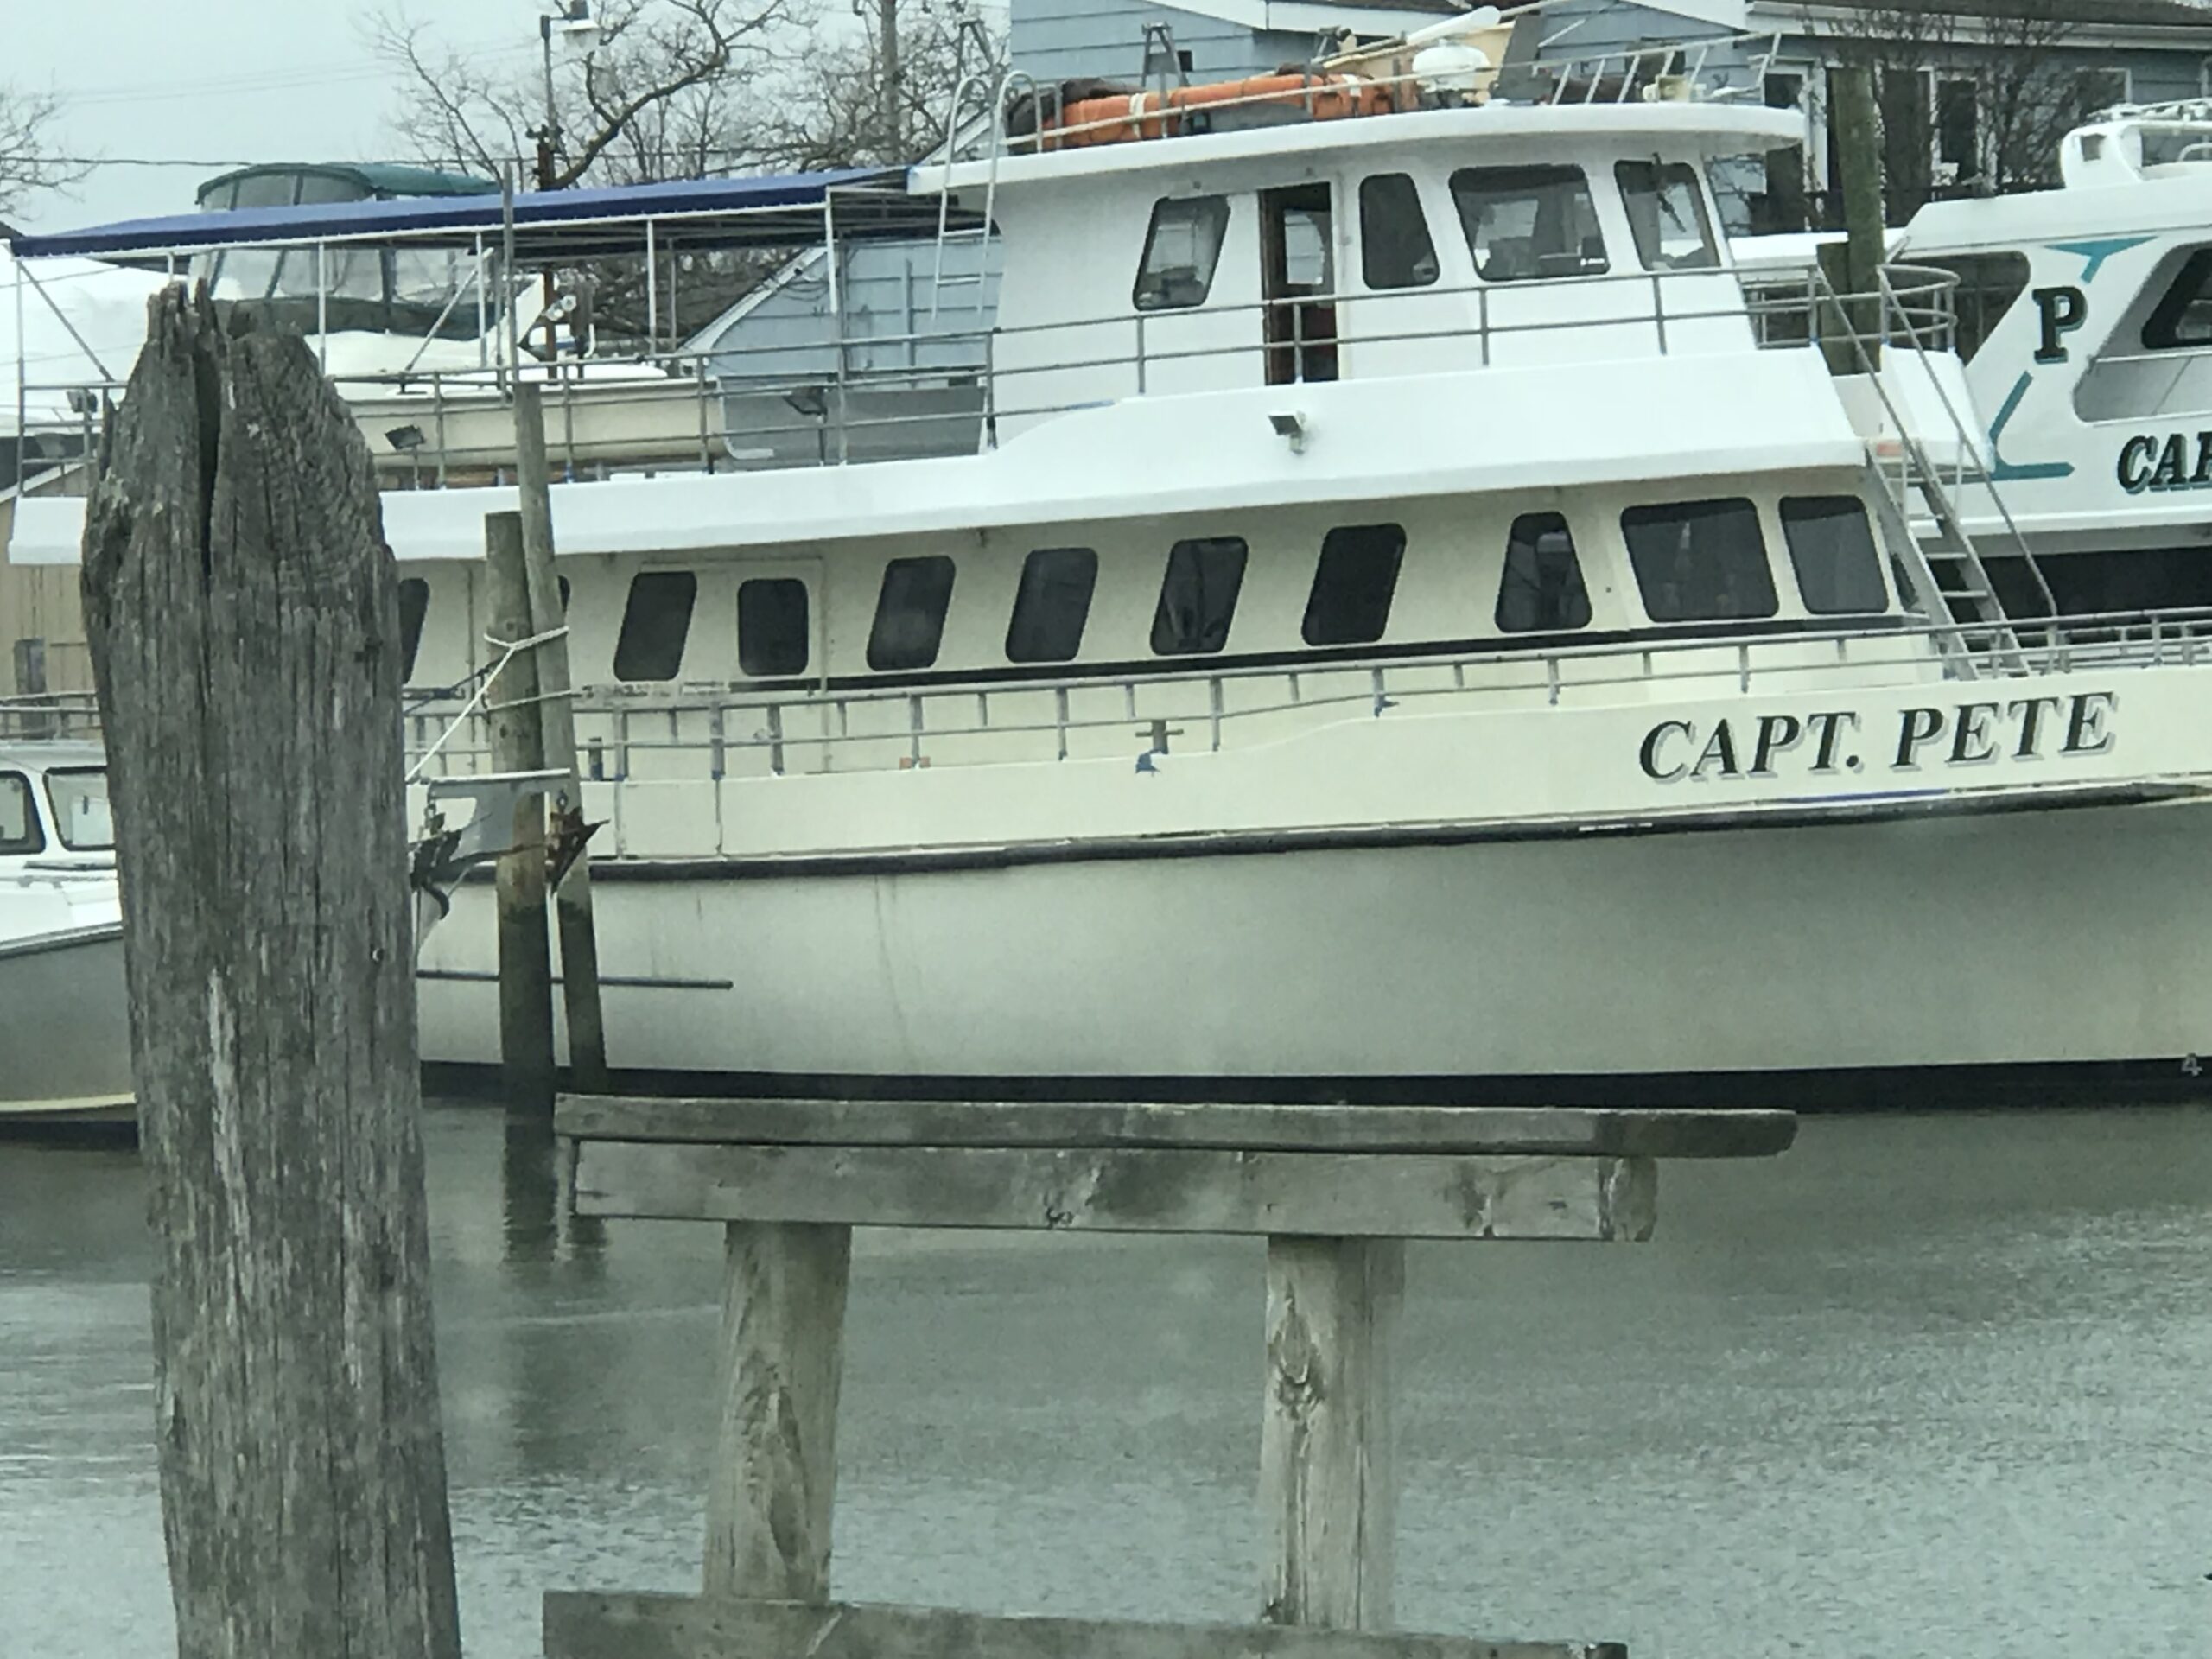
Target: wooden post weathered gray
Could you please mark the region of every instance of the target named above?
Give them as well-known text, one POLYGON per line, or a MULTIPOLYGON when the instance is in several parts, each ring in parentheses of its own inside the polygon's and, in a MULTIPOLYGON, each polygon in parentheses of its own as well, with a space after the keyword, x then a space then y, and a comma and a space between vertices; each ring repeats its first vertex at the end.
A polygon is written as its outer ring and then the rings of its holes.
MULTIPOLYGON (((582 1090, 603 1090, 609 1085, 588 858, 579 854, 554 893, 572 1084, 582 1090)), ((552 532, 549 469, 541 386, 534 381, 518 380, 515 389, 515 421, 522 534, 532 634, 554 635, 564 621, 552 532)), ((570 690, 573 684, 567 638, 561 634, 536 651, 544 766, 567 772, 569 782, 551 803, 556 828, 582 833, 581 782, 570 690)))
MULTIPOLYGON (((1848 293, 1862 296, 1876 296, 1886 253, 1883 199, 1882 155, 1873 67, 1863 62, 1833 66, 1828 75, 1829 95, 1834 101, 1834 137, 1844 198, 1848 293)), ((1878 299, 1864 298, 1853 307, 1853 326, 1866 342, 1867 357, 1875 367, 1879 367, 1882 308, 1878 299)))
POLYGON ((1268 1242, 1265 1394, 1259 1498, 1268 1552, 1262 1617, 1272 1624, 1380 1631, 1391 1626, 1396 1493, 1393 1437, 1391 1351, 1403 1290, 1404 1245, 1401 1239, 1273 1236, 1268 1242))
POLYGON ((738 1222, 727 1227, 725 1296, 717 1379, 718 1433, 709 1477, 704 1585, 707 1594, 819 1603, 828 1599, 836 1469, 836 1435, 851 1231, 842 1225, 738 1222))
POLYGON ((134 1067, 158 1258, 153 1294, 156 1443, 178 1651, 186 1659, 453 1659, 460 1650, 430 1310, 403 779, 399 610, 371 460, 353 419, 296 337, 227 336, 207 296, 171 287, 149 302, 149 335, 106 441, 110 462, 87 509, 82 588, 115 798, 134 1067))
MULTIPOLYGON (((517 800, 511 849, 497 861, 496 886, 502 1092, 512 1107, 550 1111, 556 1077, 551 981, 552 963, 547 916, 543 797, 532 792, 517 800)), ((543 767, 537 651, 519 652, 509 660, 486 698, 493 772, 535 772, 543 767)), ((486 515, 488 631, 494 640, 512 642, 532 637, 521 519, 515 512, 486 515)))

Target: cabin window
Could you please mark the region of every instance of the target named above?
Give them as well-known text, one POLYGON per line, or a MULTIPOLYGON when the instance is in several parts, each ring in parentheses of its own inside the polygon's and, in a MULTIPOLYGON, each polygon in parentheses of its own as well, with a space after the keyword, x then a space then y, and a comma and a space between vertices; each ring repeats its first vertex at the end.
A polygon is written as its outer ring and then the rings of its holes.
POLYGON ((1719 267, 1719 261, 1696 170, 1688 163, 1624 160, 1616 164, 1615 173, 1639 259, 1646 270, 1710 270, 1719 267))
POLYGON ((1240 537, 1211 537, 1178 541, 1172 548, 1151 633, 1152 650, 1160 656, 1219 652, 1226 644, 1247 557, 1247 543, 1240 537))
POLYGON ((886 567, 867 652, 868 666, 877 671, 913 670, 931 667, 938 653, 955 575, 954 562, 949 556, 938 555, 893 559, 886 567))
POLYGON ((1571 531, 1565 516, 1554 511, 1519 514, 1510 528, 1504 563, 1494 615, 1499 631, 1510 633, 1566 631, 1581 628, 1590 622, 1592 613, 1571 531))
POLYGON ((1302 624, 1302 637, 1309 646, 1369 643, 1379 639, 1385 631, 1407 538, 1402 527, 1394 524, 1335 527, 1325 535, 1302 624))
POLYGON ((429 598, 429 588, 426 579, 408 577, 398 583, 398 600, 401 635, 402 683, 412 681, 417 661, 429 598))
POLYGON ((1438 281, 1440 268, 1414 181, 1404 173, 1372 175, 1362 181, 1359 193, 1359 213, 1363 281, 1370 289, 1389 289, 1429 285, 1438 281))
POLYGON ((1862 501, 1851 496, 1783 498, 1779 509, 1787 547, 1806 610, 1821 615, 1885 612, 1888 607, 1879 556, 1862 501))
POLYGON ((79 851, 112 850, 115 843, 107 772, 102 767, 71 767, 48 772, 45 781, 57 835, 66 848, 79 851))
POLYGON ((612 666, 616 678, 622 681, 666 681, 676 677, 681 666, 697 588, 696 574, 687 570, 641 571, 632 579, 612 666))
POLYGON ((1956 348, 1961 359, 1969 362, 2027 287, 2031 270, 2027 257, 2016 251, 1922 258, 1911 255, 1915 262, 1951 272, 1959 278, 1953 293, 1956 315, 1956 348))
POLYGON ((760 577, 741 581, 738 589, 738 648, 741 673, 751 678, 787 677, 803 674, 807 667, 811 643, 807 583, 797 577, 760 577))
POLYGON ((1605 273, 1608 263, 1591 190, 1582 168, 1563 165, 1459 168, 1450 176, 1451 191, 1479 275, 1487 283, 1605 273))
POLYGON ((2198 346, 2212 344, 2212 247, 2199 248, 2190 254, 2143 325, 2141 337, 2145 348, 2155 350, 2198 346))
POLYGON ((1750 499, 1733 498, 1634 507, 1622 512, 1621 525, 1648 615, 1656 623, 1764 617, 1776 613, 1777 601, 1756 510, 1750 499))
POLYGON ((1079 651, 1096 584, 1097 567, 1096 551, 1087 547, 1044 548, 1031 551, 1025 559, 1005 646, 1007 658, 1015 663, 1067 662, 1079 651))
POLYGON ((22 773, 0 773, 0 855, 34 855, 44 849, 43 831, 35 813, 29 783, 22 773))
POLYGON ((1228 224, 1229 206, 1223 196, 1162 199, 1154 207, 1133 295, 1135 308, 1141 311, 1192 308, 1203 304, 1209 292, 1228 224))

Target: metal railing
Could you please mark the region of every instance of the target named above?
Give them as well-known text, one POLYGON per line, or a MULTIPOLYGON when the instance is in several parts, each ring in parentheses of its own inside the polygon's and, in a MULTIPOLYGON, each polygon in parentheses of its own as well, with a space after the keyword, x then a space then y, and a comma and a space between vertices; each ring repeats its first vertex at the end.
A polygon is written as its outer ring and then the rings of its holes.
MULTIPOLYGON (((1079 674, 1008 683, 976 682, 925 688, 760 690, 737 685, 582 687, 575 702, 582 770, 588 781, 633 781, 639 757, 677 753, 702 757, 694 774, 709 779, 1003 762, 1222 751, 1240 733, 1260 743, 1281 739, 1280 716, 1305 715, 1312 726, 1452 702, 1479 709, 1618 705, 1627 690, 1732 696, 1949 681, 1961 653, 1975 658, 1979 677, 2030 678, 2082 670, 2212 666, 2212 607, 2186 610, 2116 613, 2021 625, 2003 647, 1973 645, 1977 630, 1947 622, 1774 634, 1744 639, 1664 639, 1516 652, 1507 645, 1394 658, 1079 674)), ((452 710, 419 703, 410 713, 410 754, 444 736, 437 755, 448 771, 480 765, 490 753, 486 734, 456 732, 452 710)))

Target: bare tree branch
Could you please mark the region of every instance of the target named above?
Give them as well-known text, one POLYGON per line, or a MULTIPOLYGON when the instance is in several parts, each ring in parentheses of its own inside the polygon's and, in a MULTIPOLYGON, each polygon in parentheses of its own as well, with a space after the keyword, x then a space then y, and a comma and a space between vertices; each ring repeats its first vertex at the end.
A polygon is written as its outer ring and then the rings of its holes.
POLYGON ((54 130, 62 110, 56 94, 0 86, 0 209, 13 208, 29 194, 41 190, 63 188, 86 177, 93 163, 83 159, 58 159, 54 130))

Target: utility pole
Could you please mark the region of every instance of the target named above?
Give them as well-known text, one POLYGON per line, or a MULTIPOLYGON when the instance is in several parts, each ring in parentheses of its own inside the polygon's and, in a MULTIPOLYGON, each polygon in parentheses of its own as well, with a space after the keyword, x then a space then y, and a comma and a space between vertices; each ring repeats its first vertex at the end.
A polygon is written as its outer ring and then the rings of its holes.
POLYGON ((900 74, 897 9, 897 0, 879 0, 881 119, 885 163, 895 163, 902 159, 899 86, 900 74))

